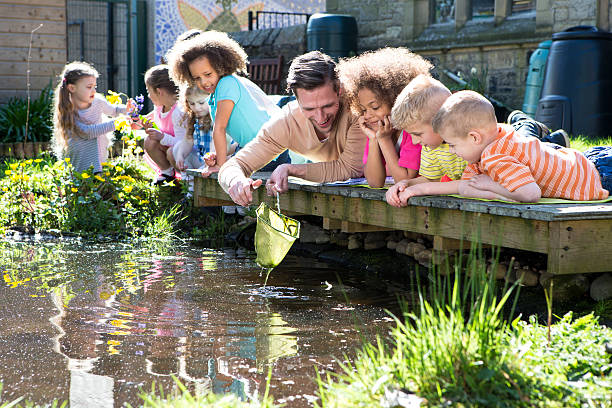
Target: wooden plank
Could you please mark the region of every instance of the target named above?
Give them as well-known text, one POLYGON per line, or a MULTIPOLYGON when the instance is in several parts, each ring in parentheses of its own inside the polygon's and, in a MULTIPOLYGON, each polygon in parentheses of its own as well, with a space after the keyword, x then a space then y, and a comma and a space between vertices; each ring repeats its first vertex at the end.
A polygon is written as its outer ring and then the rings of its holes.
POLYGON ((443 237, 444 236, 435 235, 433 242, 433 249, 436 250, 443 251, 461 249, 465 250, 470 249, 471 245, 471 241, 463 241, 455 239, 443 237))
POLYGON ((347 233, 368 232, 387 231, 391 229, 383 227, 378 226, 359 223, 352 222, 343 220, 341 223, 341 231, 347 233))
MULTIPOLYGON (((28 34, 40 24, 29 20, 7 19, 3 17, 0 21, 0 33, 26 33, 28 34)), ((49 21, 44 23, 42 27, 36 32, 40 34, 50 34, 65 35, 66 31, 66 21, 49 21)))
MULTIPOLYGON (((25 89, 26 87, 26 76, 4 76, 0 75, 0 90, 11 90, 22 87, 25 89)), ((32 89, 42 89, 47 86, 51 82, 52 84, 52 77, 42 76, 34 76, 30 75, 30 82, 32 89)))
POLYGON ((328 230, 338 230, 342 228, 342 224, 341 220, 327 217, 323 217, 323 229, 328 230))
POLYGON ((550 248, 548 252, 548 272, 555 274, 568 274, 592 272, 612 272, 612 222, 608 220, 576 220, 552 223, 551 228, 554 232, 550 241, 550 248))
MULTIPOLYGON (((60 73, 64 67, 64 63, 36 63, 31 65, 30 63, 31 75, 54 77, 60 73)), ((15 62, 0 62, 0 72, 4 75, 26 76, 27 63, 15 62)))
POLYGON ((66 4, 65 0, 0 0, 0 4, 12 4, 32 6, 53 6, 65 8, 66 4))
MULTIPOLYGON (((56 49, 33 48, 31 52, 31 62, 42 62, 65 63, 66 59, 66 50, 56 49)), ((10 48, 0 48, 0 61, 27 62, 28 49, 21 49, 17 50, 10 48)))
POLYGON ((59 21, 66 22, 65 7, 30 6, 5 4, 0 4, 0 16, 9 16, 13 19, 24 19, 36 21, 41 20, 46 21, 59 21))
MULTIPOLYGON (((38 48, 42 47, 49 49, 66 49, 66 40, 65 35, 34 35, 32 39, 32 48, 38 48)), ((0 47, 8 47, 28 49, 30 38, 30 34, 8 33, 0 36, 0 47)))
POLYGON ((232 201, 222 200, 204 197, 199 196, 201 197, 198 197, 197 206, 202 207, 216 207, 230 205, 234 205, 236 204, 232 201))

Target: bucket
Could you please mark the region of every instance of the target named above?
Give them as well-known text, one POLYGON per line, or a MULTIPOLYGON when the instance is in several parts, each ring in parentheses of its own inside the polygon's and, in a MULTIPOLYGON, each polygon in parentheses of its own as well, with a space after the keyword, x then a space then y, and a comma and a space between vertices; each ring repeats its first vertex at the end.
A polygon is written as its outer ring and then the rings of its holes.
POLYGON ((294 242, 299 236, 300 225, 299 221, 288 217, 273 210, 265 203, 261 203, 256 211, 257 217, 257 223, 255 235, 255 248, 257 255, 256 262, 261 266, 265 268, 275 268, 284 258, 294 242))

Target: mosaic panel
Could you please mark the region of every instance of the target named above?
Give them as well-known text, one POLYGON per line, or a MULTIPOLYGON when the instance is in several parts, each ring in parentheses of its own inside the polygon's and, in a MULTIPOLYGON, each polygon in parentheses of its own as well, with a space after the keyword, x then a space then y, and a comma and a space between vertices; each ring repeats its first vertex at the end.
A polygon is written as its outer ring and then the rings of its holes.
MULTIPOLYGON (((156 60, 159 64, 160 59, 172 45, 178 35, 191 28, 210 29, 230 32, 248 29, 248 11, 259 11, 294 12, 307 13, 311 14, 325 10, 325 0, 302 0, 298 1, 280 0, 155 0, 155 48, 156 60)), ((273 20, 265 24, 270 27, 274 26, 275 22, 273 20)))

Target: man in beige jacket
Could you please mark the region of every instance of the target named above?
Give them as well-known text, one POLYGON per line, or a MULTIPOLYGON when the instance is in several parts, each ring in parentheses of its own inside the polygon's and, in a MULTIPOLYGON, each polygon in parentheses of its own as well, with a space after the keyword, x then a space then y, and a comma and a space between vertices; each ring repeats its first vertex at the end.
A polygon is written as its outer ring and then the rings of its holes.
POLYGON ((219 173, 219 183, 237 204, 245 206, 252 202, 252 190, 260 186, 263 181, 250 179, 251 174, 263 167, 275 157, 288 149, 299 154, 313 162, 305 164, 283 164, 276 168, 266 184, 267 194, 285 193, 288 189, 288 177, 293 176, 316 182, 327 182, 345 180, 349 178, 362 176, 363 168, 362 160, 366 138, 359 126, 356 117, 352 115, 347 104, 342 101, 340 84, 335 69, 335 63, 330 57, 318 51, 314 51, 295 58, 290 65, 286 86, 296 95, 296 101, 291 102, 284 107, 281 114, 271 118, 261 129, 255 139, 250 142, 222 166, 219 173))

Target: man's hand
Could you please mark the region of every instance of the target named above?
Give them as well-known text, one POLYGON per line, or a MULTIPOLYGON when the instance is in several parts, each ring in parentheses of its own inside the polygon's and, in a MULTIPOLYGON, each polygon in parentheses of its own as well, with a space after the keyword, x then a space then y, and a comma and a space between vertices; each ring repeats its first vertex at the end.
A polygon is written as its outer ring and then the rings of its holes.
POLYGON ((243 206, 247 206, 251 204, 253 198, 252 195, 252 191, 257 188, 262 184, 262 180, 254 180, 247 178, 248 179, 243 179, 236 182, 229 188, 229 194, 233 201, 237 204, 243 206))
POLYGON ((268 196, 273 196, 277 193, 285 193, 288 189, 288 180, 289 174, 290 164, 282 164, 275 169, 266 183, 266 188, 268 196))
POLYGON ((399 194, 405 190, 409 184, 407 180, 402 180, 397 183, 387 190, 386 195, 386 200, 389 205, 396 207, 402 207, 400 200, 399 194))

